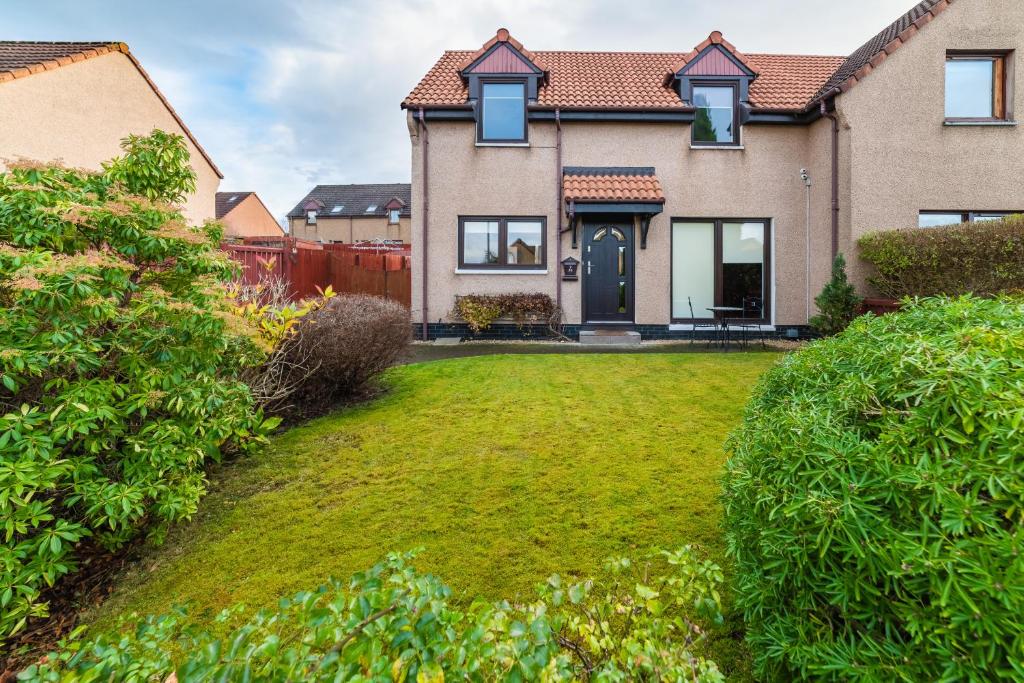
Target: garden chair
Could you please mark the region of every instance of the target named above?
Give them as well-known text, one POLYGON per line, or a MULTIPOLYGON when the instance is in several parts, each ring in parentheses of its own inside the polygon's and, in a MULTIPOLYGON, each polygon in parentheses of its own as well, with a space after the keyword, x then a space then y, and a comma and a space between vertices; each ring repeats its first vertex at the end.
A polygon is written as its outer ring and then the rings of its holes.
POLYGON ((763 315, 762 300, 758 297, 743 297, 742 302, 743 311, 740 318, 734 318, 728 321, 729 328, 737 330, 741 335, 743 346, 748 346, 750 333, 757 332, 762 348, 766 348, 764 330, 760 321, 763 315))
MULTIPOLYGON (((699 329, 708 329, 712 330, 714 334, 713 338, 717 346, 720 338, 720 328, 718 322, 714 320, 706 321, 698 320, 695 316, 691 297, 687 297, 691 320, 692 321, 691 346, 692 346, 696 338, 699 329)), ((709 348, 712 346, 710 337, 707 342, 709 348)))

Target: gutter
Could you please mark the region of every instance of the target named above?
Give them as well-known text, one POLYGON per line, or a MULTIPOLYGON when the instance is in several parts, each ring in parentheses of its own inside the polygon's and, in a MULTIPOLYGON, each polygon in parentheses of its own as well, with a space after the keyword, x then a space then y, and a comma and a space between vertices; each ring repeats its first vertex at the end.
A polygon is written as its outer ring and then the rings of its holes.
POLYGON ((428 259, 429 185, 429 135, 424 116, 424 111, 422 107, 418 111, 418 126, 422 132, 422 172, 423 194, 421 251, 422 255, 421 295, 422 315, 421 337, 423 341, 428 341, 428 259))
POLYGON ((834 111, 828 112, 825 100, 829 97, 833 97, 841 92, 839 88, 833 88, 821 96, 820 103, 820 112, 823 117, 830 119, 832 123, 831 140, 831 251, 832 261, 837 257, 839 246, 839 219, 840 215, 839 188, 839 120, 834 111))
POLYGON ((555 303, 559 316, 562 316, 561 306, 562 294, 562 279, 558 270, 561 266, 562 254, 562 219, 563 207, 562 156, 562 132, 560 116, 560 110, 556 107, 555 112, 556 140, 556 198, 557 202, 556 209, 556 251, 555 256, 556 262, 553 268, 556 278, 556 292, 555 303))

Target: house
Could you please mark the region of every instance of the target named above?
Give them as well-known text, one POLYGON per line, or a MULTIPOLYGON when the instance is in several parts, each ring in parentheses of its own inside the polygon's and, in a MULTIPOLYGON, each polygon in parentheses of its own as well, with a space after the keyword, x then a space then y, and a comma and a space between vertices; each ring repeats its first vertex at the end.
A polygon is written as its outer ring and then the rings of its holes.
POLYGON ((217 192, 215 198, 215 208, 216 218, 224 225, 224 239, 235 240, 248 237, 283 237, 284 231, 255 192, 217 192))
POLYGON ((848 56, 744 53, 716 31, 693 48, 674 53, 532 51, 502 29, 477 50, 446 51, 403 102, 412 144, 413 227, 413 317, 425 338, 464 330, 451 313, 457 295, 545 291, 561 306, 569 334, 589 325, 620 325, 653 339, 687 334, 721 307, 741 308, 776 333, 799 334, 815 311, 813 299, 827 280, 833 255, 841 250, 851 262, 853 279, 864 287, 867 273, 856 257, 856 240, 867 231, 990 217, 1024 208, 1024 132, 1016 124, 1015 111, 1024 109, 1024 83, 1016 73, 1017 50, 1024 48, 1024 2, 1013 0, 923 0, 848 56), (580 262, 577 280, 562 271, 567 258, 580 262))
POLYGON ((130 134, 145 135, 156 129, 184 136, 197 177, 196 192, 185 201, 184 212, 189 222, 198 223, 214 217, 214 195, 223 176, 213 161, 124 43, 98 42, 44 42, 0 41, 0 170, 5 159, 25 158, 42 161, 61 160, 66 166, 98 169, 101 163, 120 154, 120 140, 130 134))
POLYGON ((326 243, 352 243, 377 240, 384 240, 409 244, 411 239, 411 188, 409 184, 318 185, 300 201, 288 215, 289 231, 292 237, 326 243))

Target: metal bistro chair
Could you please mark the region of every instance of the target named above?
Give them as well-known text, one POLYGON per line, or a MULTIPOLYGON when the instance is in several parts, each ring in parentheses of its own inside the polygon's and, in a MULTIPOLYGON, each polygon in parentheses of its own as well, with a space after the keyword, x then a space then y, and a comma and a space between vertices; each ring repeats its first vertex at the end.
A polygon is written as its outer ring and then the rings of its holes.
MULTIPOLYGON (((719 343, 719 334, 720 330, 718 322, 714 320, 706 321, 700 321, 695 316, 691 297, 687 297, 692 325, 692 329, 690 341, 692 346, 696 338, 698 329, 709 329, 713 331, 713 338, 716 345, 719 343)), ((710 337, 707 342, 708 348, 711 348, 711 341, 710 337)))
POLYGON ((760 297, 743 297, 742 302, 742 317, 728 320, 729 329, 735 329, 742 334, 741 338, 744 348, 749 344, 749 332, 757 332, 763 350, 766 346, 764 332, 760 320, 763 315, 763 307, 760 297))

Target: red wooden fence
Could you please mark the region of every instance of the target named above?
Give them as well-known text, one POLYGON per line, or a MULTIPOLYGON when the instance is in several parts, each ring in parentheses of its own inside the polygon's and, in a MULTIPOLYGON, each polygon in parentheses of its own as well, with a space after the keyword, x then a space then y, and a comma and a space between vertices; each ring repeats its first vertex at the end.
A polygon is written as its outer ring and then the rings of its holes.
POLYGON ((313 296, 330 285, 336 293, 363 293, 387 297, 407 306, 411 306, 411 255, 407 247, 378 244, 364 245, 322 245, 289 238, 278 241, 281 246, 223 244, 222 248, 235 260, 242 264, 242 283, 257 284, 267 271, 277 273, 289 283, 292 298, 299 299, 313 296))

